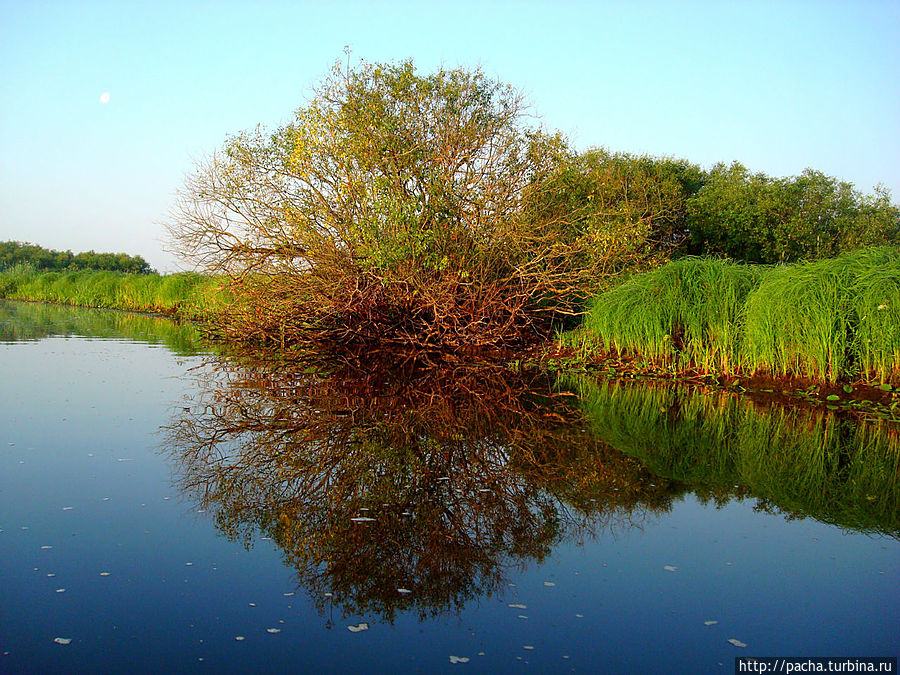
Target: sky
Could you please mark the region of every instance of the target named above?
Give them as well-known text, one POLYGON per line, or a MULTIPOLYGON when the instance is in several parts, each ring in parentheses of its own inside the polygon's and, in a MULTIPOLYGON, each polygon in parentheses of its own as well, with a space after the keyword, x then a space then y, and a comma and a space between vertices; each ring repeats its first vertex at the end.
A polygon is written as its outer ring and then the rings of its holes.
POLYGON ((637 154, 685 158, 704 167, 735 161, 773 176, 797 175, 807 166, 852 183, 866 194, 882 182, 900 203, 900 1, 625 1, 372 1, 257 2, 0 0, 0 240, 26 241, 57 250, 123 252, 140 255, 162 272, 183 267, 167 249, 165 229, 178 190, 197 162, 220 147, 229 135, 260 125, 271 128, 287 122, 348 45, 353 57, 372 62, 411 59, 424 74, 443 66, 476 68, 523 91, 544 128, 562 131, 578 150, 599 147, 637 154))

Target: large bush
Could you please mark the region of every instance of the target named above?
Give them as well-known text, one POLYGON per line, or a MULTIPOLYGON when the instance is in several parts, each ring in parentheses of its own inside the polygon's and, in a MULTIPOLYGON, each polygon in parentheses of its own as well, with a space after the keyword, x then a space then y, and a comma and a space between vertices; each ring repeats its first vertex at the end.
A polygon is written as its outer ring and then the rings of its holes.
POLYGON ((308 340, 331 344, 370 340, 419 346, 460 347, 519 344, 546 332, 553 319, 578 311, 590 291, 629 260, 644 255, 635 239, 644 236, 644 220, 598 218, 583 202, 570 213, 558 191, 583 169, 562 138, 532 127, 520 93, 474 70, 452 69, 421 76, 409 61, 397 64, 336 67, 289 123, 269 134, 259 129, 230 138, 222 151, 202 164, 182 192, 178 215, 170 227, 176 251, 206 269, 229 274, 235 305, 222 327, 231 338, 251 337, 283 343, 308 340))

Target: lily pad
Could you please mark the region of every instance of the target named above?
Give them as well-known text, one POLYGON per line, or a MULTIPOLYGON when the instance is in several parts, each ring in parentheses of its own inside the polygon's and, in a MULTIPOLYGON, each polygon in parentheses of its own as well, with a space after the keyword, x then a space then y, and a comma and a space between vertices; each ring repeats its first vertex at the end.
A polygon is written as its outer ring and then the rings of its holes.
POLYGON ((840 396, 833 394, 826 396, 826 400, 831 401, 836 401, 840 400, 840 396))

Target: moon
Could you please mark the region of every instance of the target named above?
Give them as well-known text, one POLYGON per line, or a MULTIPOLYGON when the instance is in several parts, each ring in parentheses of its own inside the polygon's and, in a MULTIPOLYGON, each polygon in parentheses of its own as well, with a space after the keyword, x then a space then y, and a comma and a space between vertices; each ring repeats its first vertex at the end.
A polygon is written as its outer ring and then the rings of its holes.
POLYGON ((100 99, 99 99, 102 104, 107 104, 110 100, 110 94, 107 92, 105 92, 100 95, 100 99))

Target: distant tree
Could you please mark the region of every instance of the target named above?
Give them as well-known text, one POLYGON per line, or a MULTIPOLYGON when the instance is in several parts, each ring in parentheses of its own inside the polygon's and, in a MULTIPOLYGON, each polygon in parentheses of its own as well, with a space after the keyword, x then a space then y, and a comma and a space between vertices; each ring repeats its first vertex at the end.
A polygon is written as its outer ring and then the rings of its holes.
POLYGON ((828 257, 862 246, 900 243, 900 210, 891 203, 888 191, 880 186, 873 196, 862 195, 849 184, 810 169, 795 177, 773 178, 763 173, 752 174, 741 164, 718 164, 711 170, 704 186, 688 201, 690 237, 689 252, 727 255, 733 259, 761 263, 774 263, 828 257))
POLYGON ((18 264, 27 264, 40 271, 61 271, 69 269, 80 270, 103 270, 144 274, 152 272, 150 265, 140 256, 132 256, 125 254, 97 253, 90 251, 75 255, 70 251, 59 251, 47 249, 36 245, 12 241, 0 242, 0 270, 6 269, 18 264))

